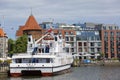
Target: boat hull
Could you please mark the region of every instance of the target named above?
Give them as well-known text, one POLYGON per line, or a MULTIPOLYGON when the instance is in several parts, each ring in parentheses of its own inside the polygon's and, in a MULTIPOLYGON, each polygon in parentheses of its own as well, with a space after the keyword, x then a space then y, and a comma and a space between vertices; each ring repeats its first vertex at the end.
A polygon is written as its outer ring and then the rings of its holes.
POLYGON ((29 67, 23 67, 25 68, 21 67, 17 68, 13 67, 10 68, 10 76, 15 77, 19 77, 25 75, 33 75, 37 76, 35 75, 40 76, 51 76, 60 74, 65 73, 70 71, 71 64, 67 64, 65 65, 50 67, 40 67, 34 68, 36 67, 31 68, 33 67, 27 68, 29 67), (28 74, 24 73, 22 72, 28 72, 28 74), (28 69, 29 69, 29 70, 28 71, 28 69), (16 71, 17 71, 17 72, 16 73, 16 71), (39 73, 39 71, 40 71, 40 72, 39 73), (38 72, 38 73, 37 74, 37 72, 38 72))

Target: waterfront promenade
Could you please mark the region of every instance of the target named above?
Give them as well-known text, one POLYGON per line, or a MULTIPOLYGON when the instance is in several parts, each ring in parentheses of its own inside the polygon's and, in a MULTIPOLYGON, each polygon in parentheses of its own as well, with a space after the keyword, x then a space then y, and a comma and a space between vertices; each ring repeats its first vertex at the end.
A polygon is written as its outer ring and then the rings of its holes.
POLYGON ((120 66, 120 61, 118 60, 91 60, 90 62, 86 62, 79 60, 74 60, 73 64, 71 65, 74 67, 78 67, 86 65, 84 66, 89 65, 103 66, 120 66))

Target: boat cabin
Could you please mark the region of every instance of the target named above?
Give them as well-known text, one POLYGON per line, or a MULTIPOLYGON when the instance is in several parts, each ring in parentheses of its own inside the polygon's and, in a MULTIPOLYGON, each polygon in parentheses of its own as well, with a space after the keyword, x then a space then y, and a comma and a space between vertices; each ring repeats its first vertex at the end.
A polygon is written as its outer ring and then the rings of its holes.
POLYGON ((13 61, 15 63, 53 63, 53 58, 14 58, 13 61))

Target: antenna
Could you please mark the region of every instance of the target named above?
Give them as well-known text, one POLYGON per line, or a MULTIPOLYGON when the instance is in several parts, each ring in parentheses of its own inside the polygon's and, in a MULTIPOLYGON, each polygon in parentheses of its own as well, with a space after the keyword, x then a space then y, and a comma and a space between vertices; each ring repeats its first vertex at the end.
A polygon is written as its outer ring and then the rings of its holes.
POLYGON ((31 16, 32 14, 32 7, 30 8, 31 10, 31 16))

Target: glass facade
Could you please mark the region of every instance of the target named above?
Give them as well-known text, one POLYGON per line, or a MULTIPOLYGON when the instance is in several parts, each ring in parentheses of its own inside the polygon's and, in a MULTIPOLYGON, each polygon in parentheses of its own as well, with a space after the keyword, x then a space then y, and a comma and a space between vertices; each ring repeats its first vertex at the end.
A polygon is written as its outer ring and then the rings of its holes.
POLYGON ((88 27, 84 28, 81 28, 76 30, 76 34, 77 44, 78 48, 77 49, 77 53, 84 55, 90 54, 91 56, 88 57, 94 58, 92 57, 94 56, 95 58, 95 55, 99 54, 99 53, 101 50, 101 43, 100 34, 98 30, 91 28, 86 28, 88 27))
POLYGON ((100 36, 98 31, 77 31, 76 34, 77 32, 76 36, 77 34, 77 40, 80 40, 78 39, 83 40, 100 40, 100 36))

